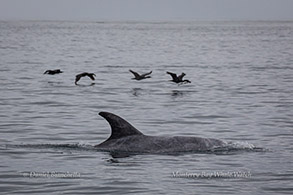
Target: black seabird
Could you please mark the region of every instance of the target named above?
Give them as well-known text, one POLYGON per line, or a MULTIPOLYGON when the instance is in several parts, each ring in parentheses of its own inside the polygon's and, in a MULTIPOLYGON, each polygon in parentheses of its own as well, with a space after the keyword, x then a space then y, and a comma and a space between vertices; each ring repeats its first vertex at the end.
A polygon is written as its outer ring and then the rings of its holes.
POLYGON ((148 78, 150 78, 152 77, 147 75, 149 75, 153 72, 151 71, 148 73, 143 74, 141 75, 136 72, 135 72, 131 70, 128 70, 132 73, 134 73, 132 74, 136 77, 131 79, 133 79, 140 80, 148 78))
POLYGON ((76 75, 75 83, 76 85, 78 81, 83 77, 87 76, 93 80, 95 80, 94 76, 97 76, 93 73, 91 73, 83 72, 83 73, 76 75))
POLYGON ((171 75, 172 79, 171 81, 177 83, 186 83, 184 82, 189 83, 191 83, 191 81, 187 80, 183 80, 183 77, 187 74, 183 73, 181 75, 177 76, 175 73, 167 72, 167 74, 171 75))
POLYGON ((56 70, 47 70, 43 73, 45 74, 49 74, 52 75, 62 73, 64 72, 59 69, 54 69, 56 70))

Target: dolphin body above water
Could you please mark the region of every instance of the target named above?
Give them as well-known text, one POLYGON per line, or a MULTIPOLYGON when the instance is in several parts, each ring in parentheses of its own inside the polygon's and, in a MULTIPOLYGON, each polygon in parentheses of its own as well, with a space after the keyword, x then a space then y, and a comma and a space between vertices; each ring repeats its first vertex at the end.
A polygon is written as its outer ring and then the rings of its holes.
POLYGON ((140 153, 149 153, 153 154, 191 152, 195 152, 208 151, 220 147, 224 147, 228 144, 226 142, 216 139, 203 138, 199 137, 192 137, 176 136, 172 137, 158 136, 151 136, 145 135, 138 130, 126 121, 120 117, 111 113, 105 112, 98 113, 109 122, 112 130, 110 137, 105 141, 95 146, 95 148, 102 151, 113 152, 140 153))

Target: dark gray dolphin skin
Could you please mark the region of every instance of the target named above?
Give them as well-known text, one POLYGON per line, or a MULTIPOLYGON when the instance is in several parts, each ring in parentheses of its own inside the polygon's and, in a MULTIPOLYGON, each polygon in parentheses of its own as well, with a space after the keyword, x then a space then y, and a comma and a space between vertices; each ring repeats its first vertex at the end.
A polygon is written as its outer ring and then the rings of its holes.
POLYGON ((141 74, 141 75, 134 71, 130 70, 129 70, 135 77, 131 79, 140 80, 150 78, 152 77, 147 75, 149 75, 153 72, 151 71, 147 73, 143 74, 141 74))
POLYGON ((83 77, 88 76, 91 80, 95 80, 95 77, 93 76, 97 76, 93 73, 90 73, 85 72, 81 73, 77 75, 76 76, 75 83, 77 86, 77 82, 83 77))
POLYGON ((49 74, 52 75, 61 73, 64 72, 59 69, 54 69, 56 70, 47 70, 43 73, 45 74, 49 74))
POLYGON ((110 152, 142 153, 160 154, 164 154, 187 152, 195 152, 208 151, 216 148, 228 145, 223 141, 216 139, 212 139, 197 137, 192 137, 176 136, 172 137, 158 136, 151 136, 145 135, 119 116, 106 112, 102 112, 98 113, 109 122, 112 130, 110 137, 105 141, 95 146, 98 150, 110 152))

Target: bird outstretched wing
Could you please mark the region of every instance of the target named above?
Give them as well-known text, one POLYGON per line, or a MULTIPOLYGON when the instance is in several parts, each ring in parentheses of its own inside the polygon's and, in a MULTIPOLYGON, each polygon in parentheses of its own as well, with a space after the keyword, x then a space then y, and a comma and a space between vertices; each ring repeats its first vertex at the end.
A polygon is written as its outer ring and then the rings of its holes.
POLYGON ((137 78, 141 76, 136 72, 135 72, 130 69, 129 71, 137 78))
POLYGON ((151 71, 147 73, 141 75, 141 77, 144 77, 151 74, 153 72, 151 71))
POLYGON ((87 75, 89 77, 93 80, 95 80, 94 76, 97 76, 95 74, 91 73, 87 75))
POLYGON ((75 83, 76 83, 81 79, 82 75, 80 74, 78 75, 76 75, 75 83))
POLYGON ((181 82, 183 78, 183 77, 187 74, 183 73, 179 76, 178 77, 178 78, 181 82))
POLYGON ((178 78, 176 74, 175 73, 167 72, 167 74, 171 75, 171 76, 174 81, 177 80, 178 80, 178 78))

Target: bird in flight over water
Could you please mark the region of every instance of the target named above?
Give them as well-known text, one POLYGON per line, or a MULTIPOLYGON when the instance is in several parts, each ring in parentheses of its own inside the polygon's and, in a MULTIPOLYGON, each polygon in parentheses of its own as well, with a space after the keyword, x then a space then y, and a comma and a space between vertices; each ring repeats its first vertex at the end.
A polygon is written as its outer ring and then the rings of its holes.
POLYGON ((88 76, 91 80, 95 80, 95 77, 93 76, 97 76, 93 73, 90 73, 85 72, 81 73, 77 75, 76 76, 75 83, 77 86, 77 82, 83 77, 88 76))
POLYGON ((131 79, 140 80, 150 78, 152 77, 150 76, 149 76, 152 72, 153 71, 147 72, 149 73, 141 74, 141 75, 136 72, 135 72, 131 70, 129 70, 135 77, 131 79))
POLYGON ((183 77, 187 74, 183 73, 181 75, 177 76, 175 73, 167 72, 167 74, 171 75, 172 79, 171 81, 177 83, 191 83, 191 81, 187 80, 183 80, 183 77))
POLYGON ((59 69, 54 69, 56 70, 47 70, 43 73, 45 74, 49 74, 52 75, 62 73, 64 72, 59 69))

